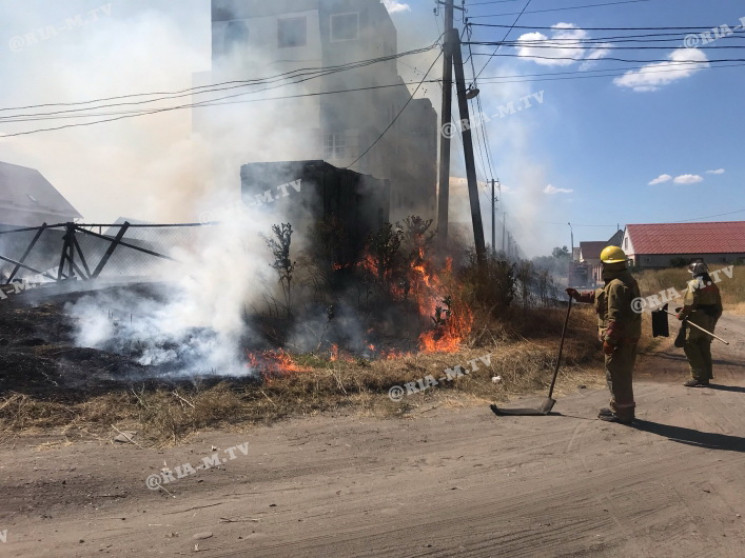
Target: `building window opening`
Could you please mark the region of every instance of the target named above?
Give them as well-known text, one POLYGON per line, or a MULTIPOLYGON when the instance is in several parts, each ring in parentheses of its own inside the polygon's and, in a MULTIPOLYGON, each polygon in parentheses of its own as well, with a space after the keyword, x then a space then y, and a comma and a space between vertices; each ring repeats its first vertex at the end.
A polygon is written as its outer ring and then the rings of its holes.
POLYGON ((306 17, 295 17, 293 18, 283 18, 278 21, 278 47, 301 47, 306 45, 307 41, 306 17))
POLYGON ((341 159, 346 157, 347 153, 347 141, 344 134, 336 133, 331 134, 327 134, 325 139, 324 152, 324 157, 327 159, 341 159))
POLYGON ((359 33, 359 17, 357 13, 347 13, 343 14, 335 14, 331 16, 331 41, 348 41, 358 39, 359 33))

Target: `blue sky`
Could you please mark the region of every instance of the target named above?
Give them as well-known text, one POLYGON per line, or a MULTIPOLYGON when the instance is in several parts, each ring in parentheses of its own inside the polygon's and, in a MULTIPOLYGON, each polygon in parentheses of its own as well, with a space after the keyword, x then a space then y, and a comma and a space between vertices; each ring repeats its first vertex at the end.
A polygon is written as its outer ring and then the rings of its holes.
MULTIPOLYGON (((745 65, 727 69, 709 67, 684 72, 676 79, 654 84, 664 72, 649 73, 652 82, 635 76, 556 80, 506 84, 480 84, 483 106, 500 105, 500 99, 518 98, 529 92, 543 91, 543 104, 488 124, 493 148, 505 134, 527 134, 523 142, 504 140, 492 155, 497 175, 510 189, 503 195, 509 216, 511 207, 521 229, 516 233, 532 254, 547 242, 569 244, 571 221, 575 240, 605 240, 616 230, 616 224, 677 221, 730 213, 706 220, 735 220, 745 218, 745 160, 742 156, 742 134, 737 125, 745 116, 742 94, 745 84, 745 65), (526 174, 521 165, 533 165, 533 171, 526 174)), ((590 27, 660 27, 729 25, 733 30, 745 13, 745 4, 729 1, 656 0, 600 7, 540 13, 531 10, 604 3, 600 0, 546 2, 532 1, 517 25, 550 27, 568 23, 579 29, 590 27)), ((481 76, 550 73, 583 69, 581 61, 565 66, 540 64, 528 58, 495 58, 481 76)), ((518 0, 470 7, 467 16, 475 23, 513 24, 517 16, 478 17, 520 11, 526 3, 518 0)), ((640 60, 667 59, 675 49, 622 52, 608 55, 640 60)), ((506 29, 474 28, 476 40, 502 40, 506 29)), ((745 58, 738 49, 704 51, 707 58, 745 58)), ((409 10, 395 15, 403 22, 418 10, 427 11, 432 3, 412 1, 409 10)), ((595 63, 585 70, 617 69, 618 74, 631 65, 604 61, 595 63)), ((721 39, 708 45, 745 44, 742 39, 721 39)), ((516 40, 531 29, 512 30, 508 38, 516 40)), ((586 31, 586 37, 609 36, 607 31, 586 31)), ((516 53, 513 48, 499 52, 516 53)))
MULTIPOLYGON (((742 123, 745 119, 745 65, 728 68, 699 64, 674 72, 622 73, 643 63, 537 61, 526 56, 496 56, 478 80, 483 113, 492 118, 484 125, 490 141, 493 171, 504 187, 500 208, 527 256, 546 254, 556 245, 570 244, 569 221, 573 225, 575 241, 607 239, 620 224, 690 220, 737 220, 745 218, 745 158, 741 157, 742 123), (498 117, 501 107, 534 94, 530 108, 498 117), (493 76, 523 76, 543 73, 536 82, 521 78, 494 83, 493 76), (554 72, 578 72, 562 80, 540 78, 554 72), (602 69, 619 75, 588 78, 602 69)), ((0 0, 0 108, 191 86, 192 75, 209 69, 209 1, 117 0, 0 0), (67 30, 60 24, 80 14, 86 25, 67 30), (46 38, 36 31, 50 25, 64 29, 46 38), (31 44, 26 38, 30 32, 38 38, 31 44)), ((0 160, 37 167, 89 218, 112 219, 123 213, 150 219, 167 215, 176 220, 188 213, 184 200, 204 193, 195 169, 183 166, 199 148, 190 136, 191 117, 188 111, 87 128, 12 138, 0 138, 0 160), (167 193, 152 193, 164 180, 179 185, 167 193)), ((586 30, 593 27, 700 27, 700 31, 726 24, 734 29, 745 15, 745 3, 719 0, 652 0, 578 9, 565 8, 605 3, 609 0, 532 0, 515 28, 507 39, 565 38, 594 39, 622 33, 586 30)), ((389 7, 399 32, 400 51, 436 41, 443 21, 433 15, 433 0, 389 1, 389 7)), ((472 23, 511 25, 527 0, 514 0, 476 5, 485 0, 472 0, 467 15, 472 23)), ((640 60, 680 58, 683 41, 662 43, 667 49, 599 52, 603 47, 575 51, 574 57, 617 56, 640 60)), ((737 48, 683 53, 696 59, 745 58, 737 48)), ((473 41, 502 40, 506 29, 473 27, 473 41)), ((429 58, 424 57, 399 66, 408 79, 420 78, 429 58)), ((707 46, 745 45, 741 38, 715 40, 707 46)), ((429 83, 425 93, 439 106, 439 86, 429 83)), ((464 176, 460 153, 455 151, 453 175, 464 176)), ((29 124, 0 124, 0 133, 16 131, 29 124)), ((537 52, 503 47, 499 54, 530 54, 537 52)), ((479 155, 479 179, 492 178, 479 155)), ((477 72, 487 59, 477 55, 473 59, 477 72)), ((494 48, 473 46, 477 52, 494 48)))

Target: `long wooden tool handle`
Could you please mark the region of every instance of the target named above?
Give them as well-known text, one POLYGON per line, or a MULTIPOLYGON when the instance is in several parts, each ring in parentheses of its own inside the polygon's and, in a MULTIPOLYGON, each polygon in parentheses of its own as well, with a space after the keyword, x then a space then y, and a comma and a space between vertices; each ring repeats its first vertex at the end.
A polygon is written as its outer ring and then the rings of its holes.
POLYGON ((558 373, 562 357, 563 347, 567 329, 567 327, 573 299, 570 296, 568 303, 567 311, 563 328, 558 357, 556 363, 548 395, 548 398, 551 399, 558 373))
MULTIPOLYGON (((729 342, 700 326, 688 320, 684 320, 688 325, 694 327, 727 345, 729 345, 729 342)), ((673 316, 677 316, 676 314, 669 311, 665 310, 666 313, 673 316)))

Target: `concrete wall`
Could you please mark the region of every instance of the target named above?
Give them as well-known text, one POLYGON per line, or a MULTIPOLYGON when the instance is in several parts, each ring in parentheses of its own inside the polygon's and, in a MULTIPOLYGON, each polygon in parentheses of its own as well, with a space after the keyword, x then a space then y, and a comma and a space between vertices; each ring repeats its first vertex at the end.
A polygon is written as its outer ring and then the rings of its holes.
MULTIPOLYGON (((235 152, 219 154, 216 162, 224 175, 243 163, 323 159, 338 167, 352 166, 352 170, 390 181, 392 198, 391 219, 395 221, 411 214, 434 218, 436 206, 437 115, 429 99, 418 99, 411 102, 394 125, 370 151, 354 164, 356 159, 378 139, 410 98, 410 91, 398 75, 397 62, 393 60, 332 74, 298 85, 257 93, 255 97, 303 94, 310 96, 281 101, 235 104, 195 111, 194 128, 209 140, 236 136, 235 129, 245 130, 245 136, 237 138, 235 152), (363 89, 359 91, 317 96, 317 92, 363 89)), ((213 72, 198 77, 197 84, 264 77, 302 68, 329 67, 391 55, 397 52, 396 28, 380 0, 212 0, 213 72), (280 24, 289 18, 305 18, 305 40, 303 45, 295 47, 280 46, 280 24), (358 21, 357 35, 349 40, 338 36, 338 16, 358 21)), ((248 101, 255 98, 249 95, 240 99, 248 101)))

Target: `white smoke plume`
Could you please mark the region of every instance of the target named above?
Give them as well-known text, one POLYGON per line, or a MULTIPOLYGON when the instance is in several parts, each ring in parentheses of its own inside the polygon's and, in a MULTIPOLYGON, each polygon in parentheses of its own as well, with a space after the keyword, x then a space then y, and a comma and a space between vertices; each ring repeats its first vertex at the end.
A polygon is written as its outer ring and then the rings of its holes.
MULTIPOLYGON (((244 313, 268 293, 272 293, 276 278, 267 263, 267 247, 255 240, 270 229, 272 220, 258 209, 237 209, 224 212, 222 224, 200 228, 193 245, 178 248, 172 254, 181 263, 168 265, 164 268, 166 283, 152 285, 152 295, 144 294, 140 288, 135 291, 117 291, 116 296, 103 292, 85 296, 67 308, 67 312, 77 323, 76 340, 78 345, 134 356, 139 364, 147 366, 161 366, 172 375, 202 375, 241 376, 251 372, 245 365, 245 355, 241 353, 242 339, 251 334, 244 322, 244 313)), ((220 210, 214 210, 212 215, 220 218, 220 210)))

